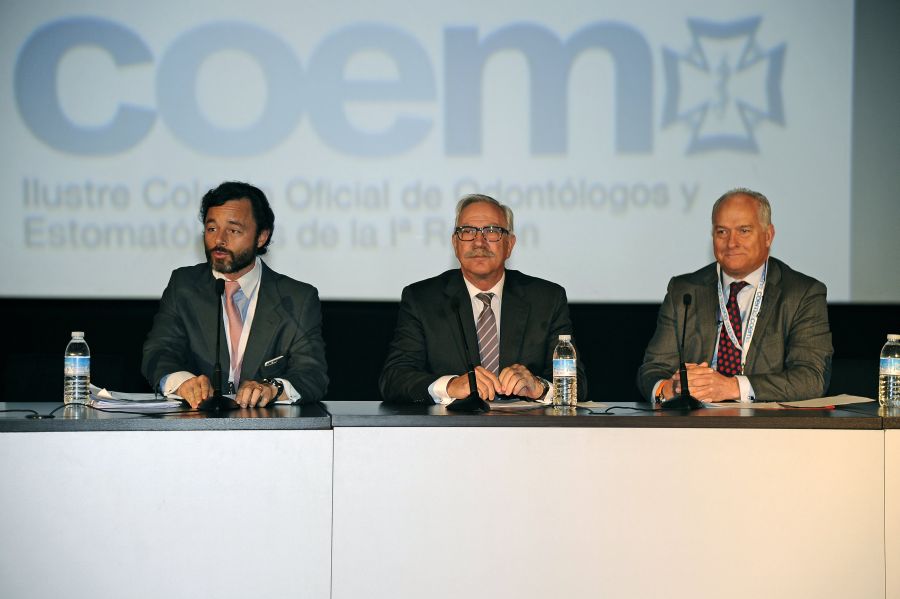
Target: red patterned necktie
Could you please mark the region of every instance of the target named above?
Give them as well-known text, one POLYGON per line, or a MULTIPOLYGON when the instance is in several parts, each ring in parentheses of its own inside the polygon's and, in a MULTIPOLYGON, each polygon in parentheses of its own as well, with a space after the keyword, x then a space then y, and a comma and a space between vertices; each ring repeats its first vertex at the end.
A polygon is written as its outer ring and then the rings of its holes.
MULTIPOLYGON (((721 328, 717 354, 717 371, 726 376, 733 376, 741 373, 741 360, 742 352, 732 342, 723 323, 721 328)), ((726 307, 736 340, 742 340, 742 325, 740 311, 738 306, 737 297, 739 291, 749 284, 745 281, 735 281, 730 284, 730 294, 726 307)))

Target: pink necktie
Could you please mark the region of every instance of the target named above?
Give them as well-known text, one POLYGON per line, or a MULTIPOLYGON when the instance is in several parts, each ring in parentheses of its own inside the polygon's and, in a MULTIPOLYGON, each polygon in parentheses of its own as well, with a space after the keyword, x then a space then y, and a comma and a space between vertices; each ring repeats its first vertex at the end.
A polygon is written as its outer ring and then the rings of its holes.
POLYGON ((238 281, 226 281, 226 297, 225 308, 228 319, 228 323, 230 339, 230 362, 232 371, 234 374, 233 382, 236 390, 238 388, 240 376, 241 361, 238 358, 238 353, 243 324, 241 316, 234 301, 234 294, 241 289, 238 281))

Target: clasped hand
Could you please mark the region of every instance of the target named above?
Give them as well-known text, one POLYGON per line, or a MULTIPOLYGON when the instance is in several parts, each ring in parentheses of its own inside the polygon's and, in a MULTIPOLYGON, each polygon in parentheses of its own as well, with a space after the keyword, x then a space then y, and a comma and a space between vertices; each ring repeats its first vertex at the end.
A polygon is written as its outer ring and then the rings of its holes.
MULTIPOLYGON (((274 400, 278 390, 275 386, 251 380, 246 380, 241 383, 234 400, 241 408, 254 407, 264 407, 274 400)), ((213 394, 213 388, 208 376, 200 375, 186 381, 176 390, 176 394, 189 403, 192 408, 196 408, 213 394)))
MULTIPOLYGON (((708 402, 717 402, 740 399, 740 389, 737 379, 733 377, 727 377, 710 368, 707 361, 699 364, 691 363, 686 364, 689 390, 692 396, 701 401, 708 402)), ((674 391, 677 395, 681 393, 680 374, 677 370, 671 377, 674 391)))
MULTIPOLYGON (((475 367, 475 375, 479 398, 489 401, 495 400, 497 395, 526 397, 532 399, 538 399, 543 395, 544 389, 542 383, 524 365, 514 364, 503 369, 498 376, 480 366, 475 367)), ((447 386, 447 391, 451 398, 461 398, 469 395, 468 372, 450 380, 447 386)))

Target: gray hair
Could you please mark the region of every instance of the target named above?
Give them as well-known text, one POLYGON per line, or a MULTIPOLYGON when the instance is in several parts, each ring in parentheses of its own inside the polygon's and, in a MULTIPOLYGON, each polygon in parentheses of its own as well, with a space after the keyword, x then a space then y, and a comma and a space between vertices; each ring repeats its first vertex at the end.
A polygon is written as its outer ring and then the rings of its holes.
POLYGON ((743 195, 754 199, 757 203, 757 210, 759 222, 765 227, 771 226, 771 206, 769 200, 762 193, 745 188, 740 187, 729 190, 717 199, 713 206, 711 215, 713 227, 715 224, 715 219, 717 212, 723 203, 734 196, 743 195))
POLYGON ((505 216, 507 224, 506 227, 512 235, 514 231, 514 217, 512 209, 489 196, 480 194, 470 194, 461 198, 457 204, 456 209, 456 216, 455 220, 456 226, 459 226, 459 218, 462 211, 468 206, 472 204, 482 202, 491 204, 502 210, 505 216))

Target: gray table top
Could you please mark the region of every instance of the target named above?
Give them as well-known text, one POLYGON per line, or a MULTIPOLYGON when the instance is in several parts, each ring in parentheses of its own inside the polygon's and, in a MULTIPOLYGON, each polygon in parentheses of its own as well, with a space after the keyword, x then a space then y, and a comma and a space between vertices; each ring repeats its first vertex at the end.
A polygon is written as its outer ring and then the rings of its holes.
POLYGON ((809 429, 859 429, 878 430, 884 427, 882 415, 878 413, 877 403, 868 404, 853 411, 842 409, 758 409, 737 407, 710 408, 687 412, 653 409, 649 404, 630 402, 607 402, 564 410, 536 405, 523 408, 498 406, 490 412, 478 414, 451 412, 442 406, 419 403, 396 403, 361 401, 325 401, 325 407, 331 415, 333 427, 390 426, 543 427, 620 427, 643 428, 754 428, 809 429))
POLYGON ((60 402, 0 402, 0 432, 93 431, 212 430, 326 430, 331 428, 330 418, 321 404, 289 405, 277 405, 265 408, 252 408, 212 413, 199 412, 186 407, 176 410, 157 413, 151 412, 142 414, 126 413, 119 411, 103 411, 83 406, 65 406, 60 402), (51 412, 54 418, 46 418, 51 412), (9 413, 3 410, 16 410, 9 413))
POLYGON ((735 407, 709 408, 689 412, 653 410, 648 404, 631 402, 592 404, 571 409, 559 409, 537 405, 522 407, 495 405, 492 411, 485 413, 450 412, 443 406, 418 403, 390 403, 378 401, 328 401, 319 404, 289 405, 208 413, 183 408, 172 412, 142 414, 102 411, 80 406, 63 407, 62 403, 44 402, 0 402, 0 432, 204 430, 325 430, 336 427, 545 427, 712 428, 823 429, 876 430, 900 427, 900 411, 879 410, 877 402, 847 406, 836 409, 790 409, 776 410, 735 407))

